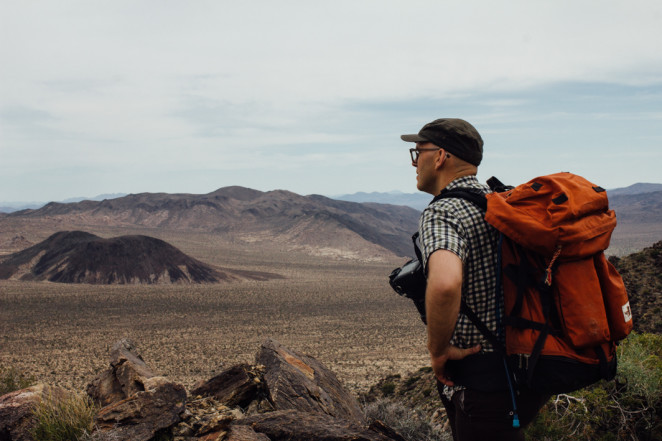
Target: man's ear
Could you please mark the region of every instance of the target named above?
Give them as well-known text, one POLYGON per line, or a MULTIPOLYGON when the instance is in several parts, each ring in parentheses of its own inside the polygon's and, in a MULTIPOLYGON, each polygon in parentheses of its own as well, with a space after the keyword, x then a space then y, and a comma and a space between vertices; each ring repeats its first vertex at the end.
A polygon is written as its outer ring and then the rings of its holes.
POLYGON ((447 158, 447 153, 445 149, 440 149, 434 153, 438 156, 435 156, 435 169, 437 170, 441 169, 447 158))

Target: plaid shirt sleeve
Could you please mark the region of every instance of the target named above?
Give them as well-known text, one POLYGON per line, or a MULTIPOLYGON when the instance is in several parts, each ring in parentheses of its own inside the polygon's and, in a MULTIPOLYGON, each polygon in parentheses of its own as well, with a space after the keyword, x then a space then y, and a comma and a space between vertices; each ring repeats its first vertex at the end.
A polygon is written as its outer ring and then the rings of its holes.
POLYGON ((464 263, 468 253, 468 244, 465 229, 460 220, 462 216, 448 203, 437 203, 431 205, 425 209, 421 216, 419 225, 420 241, 422 248, 423 265, 427 274, 427 263, 430 256, 433 252, 441 249, 450 251, 457 255, 464 263))

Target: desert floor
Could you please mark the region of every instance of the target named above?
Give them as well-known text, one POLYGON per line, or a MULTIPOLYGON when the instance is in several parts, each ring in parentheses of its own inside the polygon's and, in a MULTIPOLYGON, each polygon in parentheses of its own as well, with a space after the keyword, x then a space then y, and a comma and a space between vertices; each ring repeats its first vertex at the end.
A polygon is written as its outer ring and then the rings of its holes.
MULTIPOLYGON (((134 341, 144 359, 157 373, 190 387, 197 381, 205 380, 236 363, 252 362, 263 340, 272 338, 301 353, 315 357, 335 372, 348 388, 356 392, 364 391, 385 375, 410 372, 428 364, 425 348, 425 330, 412 303, 394 293, 388 284, 387 275, 404 260, 361 262, 337 256, 333 259, 296 253, 283 247, 267 247, 256 244, 226 243, 208 235, 174 235, 154 231, 152 235, 162 238, 202 261, 221 267, 275 272, 286 278, 262 282, 250 281, 204 285, 79 285, 42 282, 0 281, 0 366, 15 368, 43 382, 80 390, 108 365, 109 348, 119 339, 126 337, 134 341)), ((115 231, 95 231, 111 237, 115 231)))

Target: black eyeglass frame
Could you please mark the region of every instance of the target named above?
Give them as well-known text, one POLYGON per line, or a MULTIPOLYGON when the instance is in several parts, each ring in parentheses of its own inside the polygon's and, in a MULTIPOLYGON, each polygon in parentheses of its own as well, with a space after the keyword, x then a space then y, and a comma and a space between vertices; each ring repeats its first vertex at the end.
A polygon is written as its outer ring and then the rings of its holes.
POLYGON ((412 163, 417 163, 420 153, 420 152, 441 150, 441 148, 440 147, 436 147, 434 148, 410 148, 409 150, 412 161, 412 163))

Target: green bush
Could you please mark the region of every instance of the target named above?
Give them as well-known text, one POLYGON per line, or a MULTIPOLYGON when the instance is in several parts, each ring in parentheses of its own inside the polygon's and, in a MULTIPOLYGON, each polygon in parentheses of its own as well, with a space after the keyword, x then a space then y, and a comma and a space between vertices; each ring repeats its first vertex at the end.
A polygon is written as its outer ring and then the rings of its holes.
POLYGON ((96 410, 93 404, 87 396, 72 394, 65 398, 57 399, 51 396, 44 398, 36 405, 34 410, 35 424, 31 432, 35 441, 78 441, 86 438, 93 428, 93 418, 96 410))
POLYGON ((564 394, 553 397, 543 409, 537 419, 526 431, 528 439, 544 441, 581 440, 611 441, 630 440, 645 441, 662 439, 662 416, 660 412, 662 405, 662 336, 653 334, 633 334, 618 347, 619 364, 615 381, 603 382, 570 394, 564 394))
POLYGON ((0 367, 0 396, 4 395, 11 392, 29 387, 35 383, 34 377, 22 374, 12 367, 6 368, 0 367))

